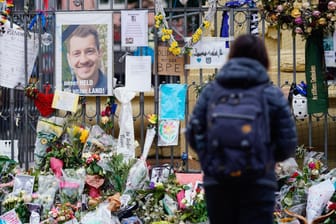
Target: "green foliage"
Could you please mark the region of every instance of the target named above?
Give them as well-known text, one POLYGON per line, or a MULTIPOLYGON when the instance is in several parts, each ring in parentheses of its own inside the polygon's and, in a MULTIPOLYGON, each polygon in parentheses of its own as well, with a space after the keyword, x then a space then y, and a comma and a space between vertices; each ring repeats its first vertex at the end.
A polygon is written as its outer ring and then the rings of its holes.
POLYGON ((211 74, 213 75, 208 75, 207 80, 204 82, 199 84, 195 84, 194 89, 195 94, 196 92, 196 97, 198 97, 199 96, 201 92, 207 84, 215 79, 215 74, 211 74))
POLYGON ((111 185, 113 185, 115 191, 121 193, 125 190, 126 186, 126 182, 128 177, 129 171, 136 161, 136 160, 125 161, 123 155, 124 154, 120 154, 114 153, 116 154, 112 154, 112 155, 108 161, 107 166, 108 166, 108 170, 106 170, 106 174, 105 177, 111 185))

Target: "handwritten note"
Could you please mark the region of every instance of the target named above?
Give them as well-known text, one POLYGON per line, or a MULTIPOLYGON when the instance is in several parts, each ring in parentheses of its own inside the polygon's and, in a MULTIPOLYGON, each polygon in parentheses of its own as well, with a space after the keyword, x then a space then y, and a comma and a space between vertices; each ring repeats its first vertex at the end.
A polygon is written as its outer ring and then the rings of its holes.
MULTIPOLYGON (((0 62, 0 85, 4 87, 10 88, 14 88, 20 83, 24 85, 27 83, 23 82, 25 79, 25 37, 24 31, 8 27, 5 27, 5 32, 0 35, 0 62)), ((38 53, 38 35, 30 33, 30 37, 27 38, 27 66, 28 78, 33 70, 34 63, 38 53)))
POLYGON ((164 46, 158 46, 158 52, 157 50, 158 60, 158 71, 157 71, 159 75, 173 75, 182 76, 184 73, 184 66, 185 62, 184 61, 184 57, 177 57, 172 54, 168 49, 170 47, 164 46))
POLYGON ((187 70, 188 69, 213 68, 218 68, 222 67, 227 60, 227 56, 230 48, 226 48, 226 41, 228 41, 228 38, 208 37, 203 37, 202 40, 193 46, 192 55, 190 58, 190 64, 186 65, 187 70))

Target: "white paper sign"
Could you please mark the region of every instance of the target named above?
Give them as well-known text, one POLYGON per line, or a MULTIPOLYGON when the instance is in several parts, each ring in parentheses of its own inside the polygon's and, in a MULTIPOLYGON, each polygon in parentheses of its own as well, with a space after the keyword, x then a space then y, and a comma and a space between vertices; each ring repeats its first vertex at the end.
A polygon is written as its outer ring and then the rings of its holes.
POLYGON ((60 90, 55 90, 55 93, 53 99, 52 108, 59 109, 67 111, 76 112, 78 105, 79 95, 74 93, 59 91, 60 90))
MULTIPOLYGON (((0 140, 0 154, 8 157, 11 158, 12 141, 10 140, 0 140)), ((14 154, 14 158, 13 158, 17 163, 18 161, 18 140, 14 140, 13 143, 14 154)))
POLYGON ((227 57, 229 52, 229 48, 226 48, 226 43, 230 38, 212 37, 203 37, 200 41, 193 46, 192 55, 190 58, 190 64, 184 66, 188 69, 212 68, 221 68, 227 60, 227 57))
POLYGON ((138 91, 143 92, 150 91, 151 89, 151 56, 126 56, 125 83, 125 88, 128 90, 138 91))
MULTIPOLYGON (((24 82, 25 78, 25 36, 24 31, 4 26, 5 32, 0 35, 0 74, 0 86, 10 88, 14 88, 20 83, 23 85, 27 84, 24 82)), ((38 35, 36 34, 30 33, 30 37, 27 38, 27 66, 28 78, 32 72, 35 60, 37 56, 38 52, 38 35)))
POLYGON ((121 11, 121 43, 122 47, 148 46, 148 10, 125 10, 121 11))
POLYGON ((333 36, 328 36, 324 37, 323 42, 324 52, 326 67, 336 67, 336 51, 335 47, 336 37, 336 32, 334 32, 333 36))

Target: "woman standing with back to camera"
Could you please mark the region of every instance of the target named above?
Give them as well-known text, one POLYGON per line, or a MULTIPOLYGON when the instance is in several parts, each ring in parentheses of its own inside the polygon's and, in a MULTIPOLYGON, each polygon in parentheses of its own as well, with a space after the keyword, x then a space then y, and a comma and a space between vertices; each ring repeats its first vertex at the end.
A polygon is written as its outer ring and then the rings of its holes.
MULTIPOLYGON (((216 91, 214 85, 218 85, 226 89, 241 89, 243 90, 260 86, 271 81, 267 72, 269 68, 269 59, 265 44, 261 38, 250 34, 245 34, 236 38, 234 42, 230 45, 230 50, 227 63, 220 69, 213 82, 209 83, 201 92, 187 126, 186 135, 188 142, 198 155, 204 175, 203 182, 209 219, 211 224, 273 224, 273 216, 275 201, 275 193, 278 188, 274 168, 276 162, 279 162, 295 155, 295 151, 297 144, 297 136, 295 123, 291 113, 289 105, 280 88, 270 84, 264 88, 262 93, 265 101, 264 111, 267 115, 269 122, 265 122, 269 127, 269 139, 267 147, 269 169, 265 169, 262 174, 244 181, 238 178, 226 179, 219 179, 210 168, 218 166, 218 157, 214 148, 210 141, 207 112, 210 110, 209 103, 216 91)), ((222 130, 219 135, 224 137, 230 134, 231 130, 222 130)), ((264 130, 257 130, 262 136, 264 130)), ((231 159, 226 157, 226 161, 231 159)), ((232 148, 224 146, 223 148, 232 148)))

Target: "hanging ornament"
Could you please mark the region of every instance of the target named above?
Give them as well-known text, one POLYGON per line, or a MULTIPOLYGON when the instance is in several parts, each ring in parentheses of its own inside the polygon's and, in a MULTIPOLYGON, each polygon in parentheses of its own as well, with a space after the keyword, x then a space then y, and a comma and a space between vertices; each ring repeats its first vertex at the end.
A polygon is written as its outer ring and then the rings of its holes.
POLYGON ((49 46, 53 41, 53 37, 50 33, 46 32, 44 32, 41 36, 41 41, 44 46, 49 46))
POLYGON ((186 5, 188 1, 189 0, 179 0, 182 5, 186 5))
POLYGON ((82 5, 82 1, 80 0, 74 0, 73 2, 76 7, 78 7, 82 5))

